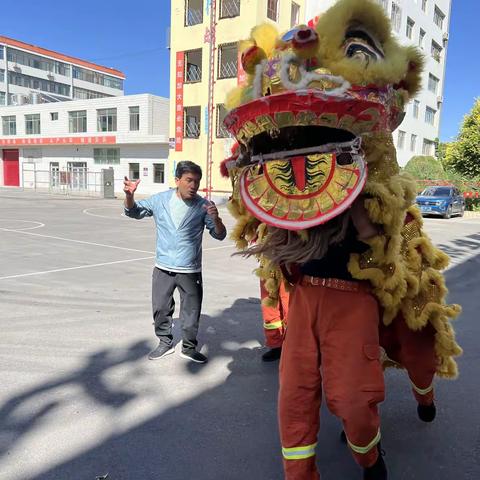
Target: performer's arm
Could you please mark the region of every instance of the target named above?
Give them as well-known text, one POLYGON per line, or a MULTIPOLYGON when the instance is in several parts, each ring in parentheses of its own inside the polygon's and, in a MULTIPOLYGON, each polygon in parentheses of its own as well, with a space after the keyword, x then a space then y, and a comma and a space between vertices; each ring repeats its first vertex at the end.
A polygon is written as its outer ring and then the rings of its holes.
POLYGON ((126 175, 124 178, 124 187, 125 199, 124 204, 126 209, 131 209, 135 206, 134 194, 140 181, 140 179, 139 179, 135 181, 130 181, 126 175))
POLYGON ((223 240, 226 236, 226 228, 223 223, 221 218, 219 216, 218 210, 214 202, 210 202, 203 205, 206 210, 207 215, 206 220, 206 224, 207 228, 212 236, 213 237, 219 240, 223 240))

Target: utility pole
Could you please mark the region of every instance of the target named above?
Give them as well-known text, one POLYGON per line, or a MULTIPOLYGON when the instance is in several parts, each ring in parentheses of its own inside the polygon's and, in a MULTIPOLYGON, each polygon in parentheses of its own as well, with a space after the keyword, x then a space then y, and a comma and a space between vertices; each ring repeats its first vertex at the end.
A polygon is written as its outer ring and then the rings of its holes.
POLYGON ((215 89, 215 60, 217 48, 216 47, 216 0, 206 0, 210 2, 210 27, 209 38, 210 42, 209 49, 209 68, 208 91, 208 104, 207 108, 208 114, 207 150, 206 181, 206 195, 207 199, 211 200, 212 186, 213 149, 213 145, 214 139, 213 130, 215 111, 214 93, 215 89))

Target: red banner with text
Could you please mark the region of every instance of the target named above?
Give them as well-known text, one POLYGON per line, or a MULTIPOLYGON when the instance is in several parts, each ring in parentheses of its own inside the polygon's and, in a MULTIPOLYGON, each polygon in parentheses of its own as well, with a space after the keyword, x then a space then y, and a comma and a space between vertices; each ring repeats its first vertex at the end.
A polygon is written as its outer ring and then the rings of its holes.
POLYGON ((180 152, 183 148, 184 123, 183 100, 183 88, 184 82, 185 60, 185 55, 183 51, 181 52, 177 52, 176 57, 176 69, 175 84, 176 84, 175 93, 175 151, 180 152))

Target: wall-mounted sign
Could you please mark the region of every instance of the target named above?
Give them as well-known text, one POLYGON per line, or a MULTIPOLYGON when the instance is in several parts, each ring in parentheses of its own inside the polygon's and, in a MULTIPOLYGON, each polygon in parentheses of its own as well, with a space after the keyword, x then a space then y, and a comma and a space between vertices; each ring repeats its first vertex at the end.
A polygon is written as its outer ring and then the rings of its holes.
POLYGON ((61 137, 33 138, 24 138, 0 139, 0 145, 16 146, 37 145, 85 145, 94 144, 92 145, 101 144, 116 144, 116 136, 89 136, 85 137, 61 137))
POLYGON ((148 176, 148 167, 143 167, 143 176, 148 176))
POLYGON ((176 76, 175 80, 176 84, 175 95, 175 151, 179 152, 183 150, 183 136, 184 122, 183 99, 184 70, 185 66, 185 55, 183 51, 181 52, 177 52, 176 59, 176 76))

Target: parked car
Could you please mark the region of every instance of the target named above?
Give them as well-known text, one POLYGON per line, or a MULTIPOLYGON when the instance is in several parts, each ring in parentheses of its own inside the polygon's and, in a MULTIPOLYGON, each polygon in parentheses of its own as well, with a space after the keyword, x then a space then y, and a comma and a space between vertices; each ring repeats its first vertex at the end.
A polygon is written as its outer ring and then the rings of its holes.
POLYGON ((459 190, 453 186, 429 186, 422 191, 421 194, 416 197, 416 202, 421 211, 422 215, 438 215, 444 218, 449 218, 453 215, 458 215, 463 216, 465 209, 465 201, 459 190))

